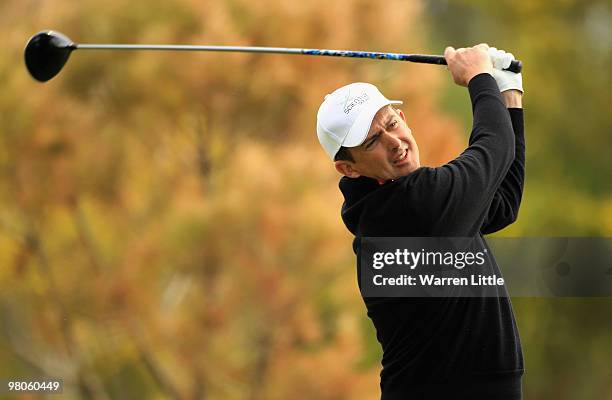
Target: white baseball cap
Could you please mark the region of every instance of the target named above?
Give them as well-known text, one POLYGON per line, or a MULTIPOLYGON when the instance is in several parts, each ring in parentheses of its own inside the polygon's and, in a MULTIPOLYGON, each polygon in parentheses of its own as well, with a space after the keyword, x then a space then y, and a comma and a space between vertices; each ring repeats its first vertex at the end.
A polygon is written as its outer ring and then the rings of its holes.
POLYGON ((352 147, 359 146, 365 141, 375 115, 383 107, 390 104, 402 104, 402 101, 388 100, 373 84, 357 82, 342 87, 327 95, 320 107, 317 114, 317 134, 319 141, 330 158, 333 160, 340 147, 352 147))

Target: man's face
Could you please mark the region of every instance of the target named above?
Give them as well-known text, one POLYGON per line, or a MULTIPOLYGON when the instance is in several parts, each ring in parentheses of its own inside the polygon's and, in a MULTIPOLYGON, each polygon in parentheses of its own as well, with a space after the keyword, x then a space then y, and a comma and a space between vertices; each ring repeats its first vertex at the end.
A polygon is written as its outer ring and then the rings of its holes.
POLYGON ((366 139, 361 146, 349 148, 355 162, 345 161, 335 161, 336 169, 341 173, 349 177, 355 178, 361 176, 365 176, 375 179, 381 184, 390 179, 395 179, 407 175, 420 167, 419 149, 410 129, 407 125, 404 113, 389 106, 385 106, 376 113, 366 139))

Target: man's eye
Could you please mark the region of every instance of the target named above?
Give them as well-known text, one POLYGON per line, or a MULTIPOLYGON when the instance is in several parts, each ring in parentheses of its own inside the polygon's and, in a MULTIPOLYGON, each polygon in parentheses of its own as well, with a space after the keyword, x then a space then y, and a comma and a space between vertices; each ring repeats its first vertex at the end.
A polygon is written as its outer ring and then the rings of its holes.
POLYGON ((397 127, 398 123, 395 119, 390 125, 391 128, 393 128, 397 127))
POLYGON ((368 143, 365 148, 368 149, 372 148, 377 141, 378 137, 377 135, 375 138, 374 138, 369 142, 368 143))

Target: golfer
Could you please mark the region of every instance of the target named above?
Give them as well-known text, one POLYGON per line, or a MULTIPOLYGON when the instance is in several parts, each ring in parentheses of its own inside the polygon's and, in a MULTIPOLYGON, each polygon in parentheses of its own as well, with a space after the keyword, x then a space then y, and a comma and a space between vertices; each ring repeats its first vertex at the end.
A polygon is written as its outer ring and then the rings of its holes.
MULTIPOLYGON (((342 87, 325 97, 317 116, 317 133, 319 141, 342 176, 339 185, 345 199, 341 213, 344 223, 355 237, 354 250, 359 253, 361 237, 473 237, 482 239, 482 235, 501 230, 516 220, 523 191, 525 148, 522 103, 522 75, 502 70, 513 60, 512 54, 481 44, 470 48, 446 48, 444 55, 454 82, 468 88, 473 112, 473 123, 468 147, 454 160, 438 168, 421 167, 418 145, 403 112, 395 107, 402 102, 387 99, 371 84, 355 83, 342 87)), ((419 298, 399 297, 363 297, 383 352, 380 386, 383 400, 429 399, 514 400, 522 398, 523 359, 520 341, 509 296, 505 296, 491 297, 419 298)))

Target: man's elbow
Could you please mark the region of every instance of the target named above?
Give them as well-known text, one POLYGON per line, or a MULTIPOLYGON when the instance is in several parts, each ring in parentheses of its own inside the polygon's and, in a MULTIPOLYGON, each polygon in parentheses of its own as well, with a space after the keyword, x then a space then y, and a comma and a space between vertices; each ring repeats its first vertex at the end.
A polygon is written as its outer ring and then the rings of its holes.
POLYGON ((519 212, 519 207, 518 205, 515 207, 511 208, 505 217, 505 223, 504 227, 506 227, 512 224, 517 221, 519 212))
POLYGON ((491 234, 500 231, 505 228, 517 221, 518 217, 518 209, 510 211, 502 217, 500 217, 493 222, 484 226, 481 230, 481 234, 491 234))

